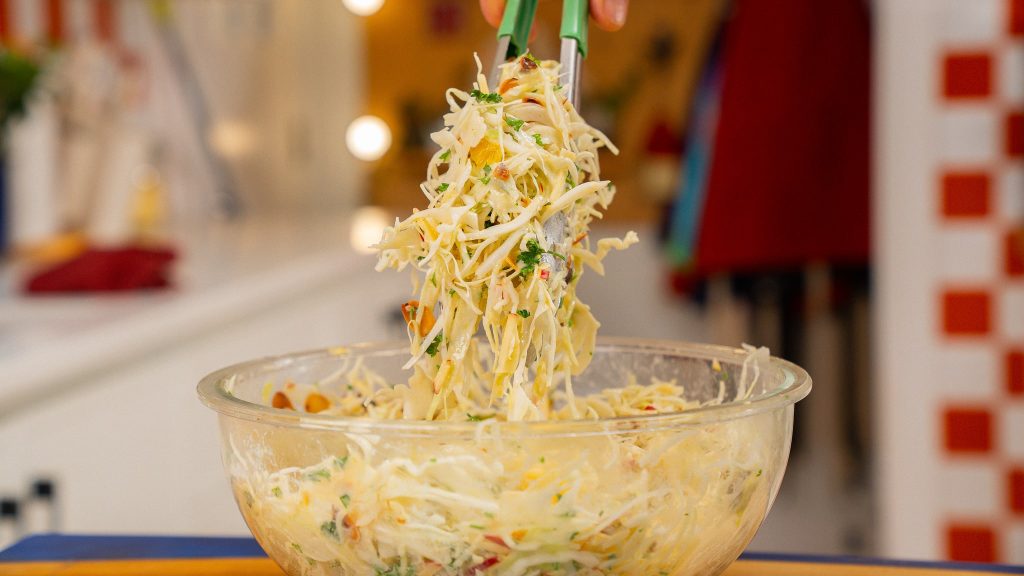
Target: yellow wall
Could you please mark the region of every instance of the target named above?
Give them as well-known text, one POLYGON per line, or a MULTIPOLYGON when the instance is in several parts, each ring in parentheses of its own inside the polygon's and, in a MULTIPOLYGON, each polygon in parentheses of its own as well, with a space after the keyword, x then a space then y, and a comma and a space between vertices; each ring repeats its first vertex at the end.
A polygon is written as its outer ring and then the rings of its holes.
MULTIPOLYGON (((619 33, 607 33, 591 26, 590 53, 584 67, 584 114, 601 128, 610 128, 622 155, 615 159, 609 154, 603 159, 604 175, 617 183, 620 193, 608 216, 611 220, 648 220, 656 217, 655 203, 640 188, 637 177, 647 133, 656 118, 666 118, 673 126, 683 127, 694 82, 721 12, 723 0, 634 0, 627 26, 619 33), (666 69, 653 72, 647 56, 653 35, 669 31, 675 38, 675 55, 666 69), (602 106, 593 106, 600 94, 607 96, 627 85, 632 93, 618 112, 611 118, 602 106)), ((394 149, 377 165, 370 193, 374 202, 400 211, 425 204, 418 190, 431 150, 402 149, 406 135, 400 111, 403 102, 416 101, 437 126, 445 109, 444 90, 451 86, 468 86, 476 74, 472 54, 477 51, 486 67, 492 60, 495 33, 480 17, 477 0, 387 0, 380 11, 367 19, 367 112, 384 118, 394 131, 394 149), (462 23, 457 32, 440 38, 431 31, 431 13, 443 5, 460 12, 462 23)), ((541 58, 557 58, 561 2, 541 1, 538 14, 536 36, 530 47, 541 58)))

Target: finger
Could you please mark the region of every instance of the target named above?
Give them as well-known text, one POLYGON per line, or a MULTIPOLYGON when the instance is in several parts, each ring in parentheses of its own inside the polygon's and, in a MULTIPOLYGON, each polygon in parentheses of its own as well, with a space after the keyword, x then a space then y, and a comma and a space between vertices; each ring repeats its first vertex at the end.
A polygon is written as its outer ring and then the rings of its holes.
POLYGON ((608 31, 616 31, 622 28, 625 24, 628 10, 629 0, 590 0, 590 6, 591 12, 597 25, 601 28, 608 31))
POLYGON ((480 4, 481 10, 486 21, 491 25, 496 28, 500 26, 505 6, 505 0, 480 0, 480 4))

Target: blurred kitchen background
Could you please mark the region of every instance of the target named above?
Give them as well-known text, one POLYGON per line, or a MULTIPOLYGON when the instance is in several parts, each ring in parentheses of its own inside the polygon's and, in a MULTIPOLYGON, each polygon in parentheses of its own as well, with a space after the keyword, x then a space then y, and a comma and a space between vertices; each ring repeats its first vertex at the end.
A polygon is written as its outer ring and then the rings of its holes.
MULTIPOLYGON (((607 277, 588 276, 581 291, 611 335, 765 345, 811 371, 815 392, 798 409, 791 470, 753 549, 1024 563, 1024 0, 633 0, 626 28, 614 34, 593 28, 583 79, 583 114, 617 143, 622 154, 601 161, 620 191, 599 232, 638 231, 643 244, 609 257, 607 277)), ((410 288, 406 274, 375 273, 368 249, 388 221, 426 203, 419 190, 450 86, 468 87, 475 74, 474 52, 491 63, 495 37, 472 0, 0 0, 0 546, 31 532, 247 534, 220 468, 214 416, 194 397, 197 380, 212 369, 260 355, 405 336, 399 308, 410 288)), ((560 2, 541 1, 534 52, 556 58, 560 2)))

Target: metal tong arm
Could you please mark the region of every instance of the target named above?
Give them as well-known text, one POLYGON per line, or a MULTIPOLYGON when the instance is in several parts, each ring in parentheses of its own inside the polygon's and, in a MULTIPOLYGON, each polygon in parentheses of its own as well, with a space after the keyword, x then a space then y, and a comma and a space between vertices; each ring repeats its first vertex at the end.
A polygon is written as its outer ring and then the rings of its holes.
MULTIPOLYGON (((586 55, 588 47, 588 30, 589 4, 588 0, 564 0, 560 32, 561 42, 560 60, 568 98, 577 108, 579 104, 579 91, 582 62, 586 55)), ((497 34, 498 44, 491 78, 492 90, 496 89, 500 72, 500 66, 510 58, 521 56, 528 52, 528 42, 537 7, 537 0, 508 0, 500 27, 497 34)))

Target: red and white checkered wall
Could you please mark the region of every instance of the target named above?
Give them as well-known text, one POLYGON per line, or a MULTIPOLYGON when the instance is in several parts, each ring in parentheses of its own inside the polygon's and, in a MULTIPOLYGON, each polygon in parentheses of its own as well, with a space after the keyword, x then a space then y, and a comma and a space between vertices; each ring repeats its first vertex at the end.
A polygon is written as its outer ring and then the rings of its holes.
POLYGON ((0 0, 0 44, 8 46, 26 46, 42 42, 54 44, 89 38, 107 41, 116 41, 119 0, 0 0))
POLYGON ((886 553, 958 560, 1024 563, 1024 0, 883 0, 879 5, 877 113, 876 248, 879 264, 878 390, 880 422, 882 540, 886 553))

